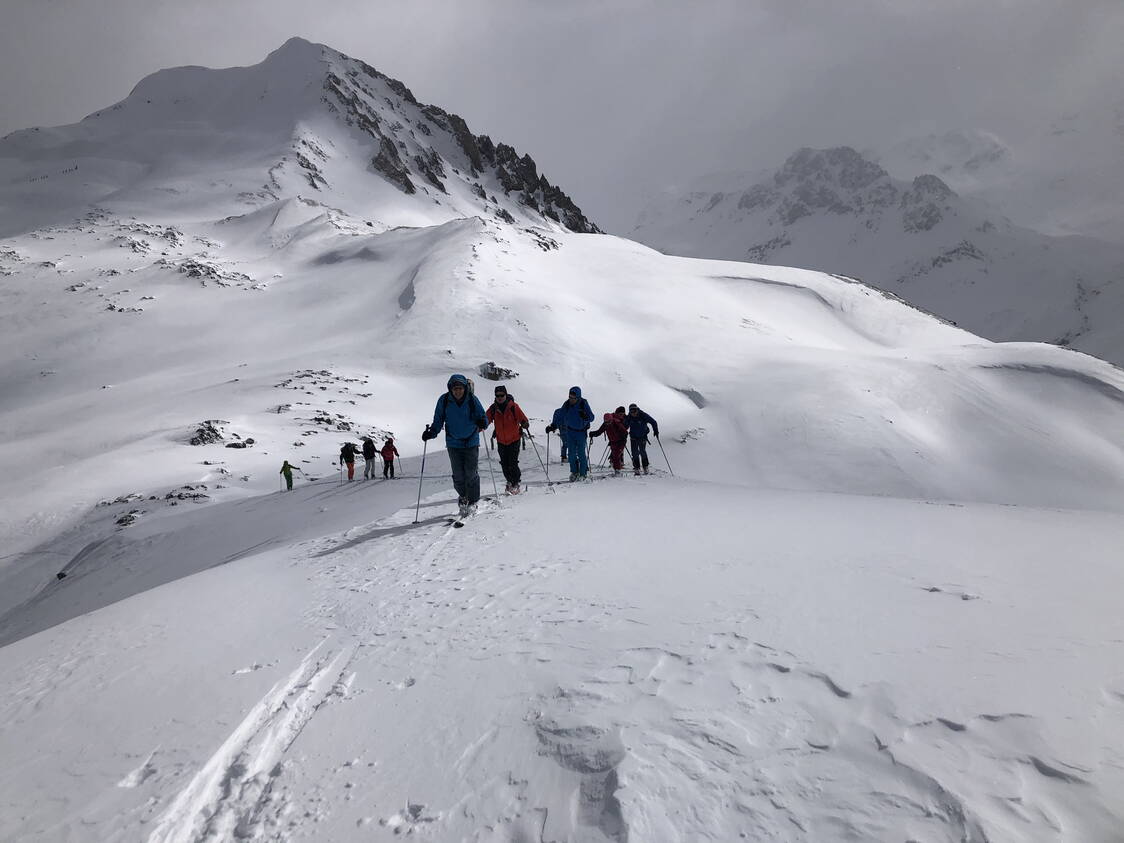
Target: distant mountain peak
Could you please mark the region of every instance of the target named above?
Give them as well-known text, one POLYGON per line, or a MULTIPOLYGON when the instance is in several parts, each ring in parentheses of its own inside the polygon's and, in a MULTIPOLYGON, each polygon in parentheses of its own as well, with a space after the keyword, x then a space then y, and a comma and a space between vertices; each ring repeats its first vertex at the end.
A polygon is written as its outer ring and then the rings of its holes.
MULTIPOLYGON (((978 199, 964 197, 945 178, 921 166, 899 180, 869 156, 849 147, 803 148, 793 152, 775 172, 750 180, 743 174, 707 178, 704 190, 686 190, 660 198, 642 213, 632 237, 664 252, 697 257, 813 268, 859 278, 990 338, 1004 340, 1048 340, 1088 350, 1116 361, 1124 354, 1116 337, 1119 307, 1124 288, 1118 283, 1124 252, 1110 244, 1053 238, 1017 227, 978 199), (1094 300, 1104 313, 1095 313, 1094 300)), ((969 141, 995 148, 987 136, 944 138, 946 144, 976 150, 969 141)))
POLYGON ((782 187, 794 181, 816 181, 832 184, 849 191, 860 190, 888 177, 886 171, 872 161, 868 160, 851 147, 843 146, 826 149, 802 148, 788 158, 774 177, 777 186, 782 187))

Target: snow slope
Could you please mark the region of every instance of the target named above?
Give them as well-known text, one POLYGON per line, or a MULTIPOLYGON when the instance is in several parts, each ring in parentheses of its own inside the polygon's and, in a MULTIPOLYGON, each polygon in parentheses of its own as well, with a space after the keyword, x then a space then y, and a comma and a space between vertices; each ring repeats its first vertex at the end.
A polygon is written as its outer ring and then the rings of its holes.
MULTIPOLYGON (((828 150, 800 150, 769 178, 729 175, 719 183, 712 178, 693 188, 664 195, 644 211, 632 236, 666 253, 808 267, 858 278, 988 338, 1004 341, 1046 341, 1076 348, 1116 363, 1124 362, 1124 341, 1118 328, 1124 308, 1124 245, 1082 237, 1050 237, 1012 224, 992 205, 957 195, 940 177, 928 174, 942 167, 912 169, 909 181, 898 181, 874 162, 847 147, 828 150)), ((979 142, 961 153, 969 163, 1002 154, 979 142)), ((926 166, 941 163, 935 154, 922 160, 926 166)))
MULTIPOLYGON (((279 69, 259 71, 242 106, 232 99, 204 127, 166 133, 169 117, 136 118, 135 137, 165 137, 161 150, 137 140, 132 159, 162 158, 102 191, 56 189, 26 220, 11 210, 0 245, 0 430, 0 676, 0 840, 388 840, 407 833, 434 840, 1115 840, 1124 817, 1124 684, 1118 668, 1124 633, 1115 603, 1124 491, 1124 374, 1104 361, 1047 345, 991 343, 850 279, 785 267, 664 256, 629 240, 572 231, 502 189, 482 199, 449 174, 445 194, 407 193, 369 165, 375 138, 357 139, 343 114, 321 115, 316 137, 334 139, 316 182, 287 164, 266 194, 248 201, 243 191, 268 182, 283 145, 252 159, 255 97, 326 53, 292 41, 279 69), (514 371, 503 380, 533 420, 536 441, 521 455, 528 492, 487 502, 463 530, 445 524, 455 502, 439 441, 423 452, 418 436, 451 372, 470 373, 487 401, 486 362, 514 371), (599 414, 635 400, 661 422, 652 475, 551 486, 566 473, 542 427, 576 382, 599 414), (396 434, 402 479, 342 483, 336 460, 342 441, 396 434), (283 458, 302 468, 293 493, 277 492, 283 458), (202 163, 183 151, 193 137, 214 143, 202 163)), ((138 89, 155 102, 203 101, 212 70, 154 75, 138 89)), ((19 132, 17 160, 62 160, 19 132)), ((482 489, 491 494, 493 464, 481 453, 482 489)), ((5 209, 23 201, 24 184, 1 194, 5 209)))

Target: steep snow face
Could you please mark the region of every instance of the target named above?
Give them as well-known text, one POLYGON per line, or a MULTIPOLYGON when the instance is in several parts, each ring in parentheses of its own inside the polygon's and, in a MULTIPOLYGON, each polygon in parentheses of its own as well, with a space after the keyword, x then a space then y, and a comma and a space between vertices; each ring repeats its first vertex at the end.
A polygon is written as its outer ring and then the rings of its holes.
MULTIPOLYGON (((803 149, 795 154, 771 177, 746 188, 744 178, 730 178, 731 190, 690 191, 666 197, 643 216, 632 236, 667 253, 804 266, 859 278, 993 340, 1047 341, 1082 349, 1114 362, 1124 362, 1124 336, 1118 324, 1124 310, 1124 247, 1089 239, 1050 237, 1017 227, 980 204, 963 199, 938 175, 923 174, 901 183, 871 160, 846 147, 826 150, 803 149)), ((982 161, 1005 158, 1000 147, 989 146, 974 155, 982 161)))
POLYGON ((473 135, 463 119, 438 107, 419 103, 405 85, 329 48, 293 38, 255 67, 215 70, 193 66, 159 71, 141 81, 126 99, 69 127, 21 130, 0 140, 0 178, 7 184, 0 210, 0 235, 17 233, 79 215, 84 205, 97 204, 122 214, 159 212, 169 220, 197 220, 230 214, 230 197, 248 211, 300 193, 312 201, 322 201, 380 230, 399 225, 435 224, 469 215, 493 216, 579 231, 597 230, 568 196, 539 173, 533 159, 483 135, 473 135))
POLYGON ((1065 115, 1016 141, 1005 140, 983 130, 961 130, 907 139, 871 155, 891 173, 900 178, 910 178, 918 172, 934 172, 963 196, 993 207, 1016 223, 1050 235, 1082 235, 1124 244, 1124 101, 1092 113, 1065 115))

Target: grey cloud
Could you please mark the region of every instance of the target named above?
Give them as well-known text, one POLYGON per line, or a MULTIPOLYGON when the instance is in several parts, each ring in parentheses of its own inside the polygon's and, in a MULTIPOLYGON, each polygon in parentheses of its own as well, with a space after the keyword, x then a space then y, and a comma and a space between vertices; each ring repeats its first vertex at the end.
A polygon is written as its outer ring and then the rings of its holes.
POLYGON ((341 2, 318 6, 292 0, 184 3, 119 0, 93 4, 72 0, 11 0, 0 39, 0 77, 6 80, 0 134, 27 126, 67 123, 123 97, 142 76, 163 67, 185 64, 220 66, 256 63, 293 33, 328 44, 406 82, 419 98, 463 115, 475 132, 486 132, 532 154, 549 178, 565 187, 594 219, 613 230, 627 230, 640 197, 648 189, 710 171, 773 166, 798 146, 844 143, 863 146, 920 132, 977 126, 1010 136, 1070 111, 1107 106, 1123 87, 1124 4, 1111 0, 813 0, 575 1, 569 2, 341 2))

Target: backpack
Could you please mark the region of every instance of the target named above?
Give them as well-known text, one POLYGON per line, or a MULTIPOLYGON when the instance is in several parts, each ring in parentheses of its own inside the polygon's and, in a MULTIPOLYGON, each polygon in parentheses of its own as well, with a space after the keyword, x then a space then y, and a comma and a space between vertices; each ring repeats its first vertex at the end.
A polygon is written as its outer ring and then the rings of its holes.
POLYGON ((604 418, 605 430, 607 437, 610 441, 621 441, 627 438, 628 433, 628 429, 625 423, 614 413, 605 413, 604 418))

